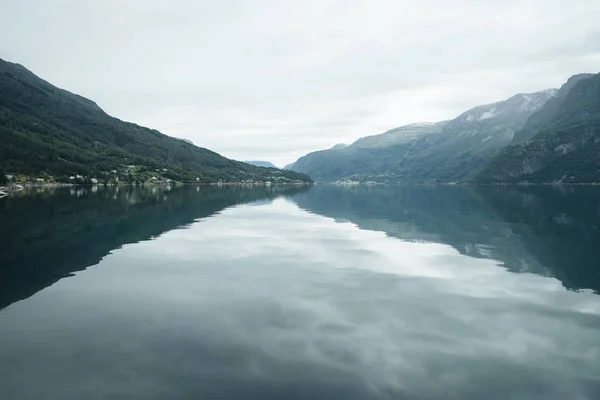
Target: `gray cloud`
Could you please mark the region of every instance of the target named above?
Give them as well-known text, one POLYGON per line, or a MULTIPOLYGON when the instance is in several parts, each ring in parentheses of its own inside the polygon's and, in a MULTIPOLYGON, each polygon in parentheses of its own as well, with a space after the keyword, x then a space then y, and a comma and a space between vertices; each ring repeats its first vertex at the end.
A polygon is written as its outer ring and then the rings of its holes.
POLYGON ((448 119, 475 105, 499 100, 518 92, 528 92, 561 85, 571 74, 597 71, 600 64, 600 3, 594 0, 579 0, 576 5, 565 0, 493 1, 458 0, 451 3, 439 0, 413 1, 258 1, 157 1, 5 0, 0 18, 0 57, 23 64, 50 82, 96 100, 110 114, 183 137, 237 159, 268 159, 283 165, 304 153, 415 121, 448 119))

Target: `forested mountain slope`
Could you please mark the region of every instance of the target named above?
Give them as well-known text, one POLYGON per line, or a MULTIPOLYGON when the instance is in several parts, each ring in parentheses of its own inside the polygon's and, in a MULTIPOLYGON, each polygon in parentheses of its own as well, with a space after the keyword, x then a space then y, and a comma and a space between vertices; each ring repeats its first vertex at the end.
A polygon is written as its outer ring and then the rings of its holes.
POLYGON ((309 182, 310 178, 303 174, 271 168, 263 168, 228 159, 212 151, 194 145, 190 142, 170 137, 159 132, 111 117, 93 102, 80 96, 58 88, 39 78, 23 66, 0 60, 0 169, 7 173, 38 177, 49 180, 68 181, 72 175, 106 181, 118 178, 122 181, 144 181, 153 176, 159 179, 201 182, 256 180, 279 182, 309 182))

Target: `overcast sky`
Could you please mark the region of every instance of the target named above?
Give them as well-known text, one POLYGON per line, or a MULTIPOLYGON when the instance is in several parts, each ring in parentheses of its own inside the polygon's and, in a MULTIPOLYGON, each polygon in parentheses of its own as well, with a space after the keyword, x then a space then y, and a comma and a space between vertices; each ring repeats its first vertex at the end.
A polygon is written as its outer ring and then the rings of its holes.
POLYGON ((332 0, 273 1, 211 0, 0 0, 0 58, 22 64, 49 82, 96 101, 108 114, 184 138, 234 159, 265 159, 281 166, 306 153, 413 122, 446 120, 473 106, 500 100, 513 94, 560 86, 570 75, 582 72, 600 72, 600 1, 596 0, 332 0))

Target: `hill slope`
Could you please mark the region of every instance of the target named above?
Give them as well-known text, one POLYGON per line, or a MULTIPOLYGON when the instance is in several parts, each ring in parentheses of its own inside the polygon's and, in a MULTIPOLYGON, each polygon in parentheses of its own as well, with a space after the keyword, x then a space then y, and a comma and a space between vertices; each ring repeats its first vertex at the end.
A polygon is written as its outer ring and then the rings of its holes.
POLYGON ((473 108, 452 120, 429 124, 413 124, 394 129, 383 134, 362 138, 347 147, 335 147, 331 149, 311 153, 299 159, 291 166, 293 170, 309 174, 317 181, 372 181, 386 183, 419 183, 468 181, 488 162, 512 141, 514 135, 523 125, 529 116, 541 108, 555 94, 554 90, 540 92, 527 94, 519 94, 503 101, 473 108))
POLYGON ((170 137, 159 132, 111 117, 93 102, 80 96, 58 88, 39 78, 24 67, 0 59, 0 169, 4 169, 7 173, 51 177, 64 181, 74 174, 106 181, 118 177, 122 181, 143 181, 151 177, 187 181, 213 182, 218 181, 267 180, 277 182, 310 182, 309 176, 288 171, 262 168, 225 158, 214 152, 194 145, 186 141, 170 137))
POLYGON ((519 134, 518 141, 505 149, 477 176, 476 181, 482 183, 517 183, 521 182, 542 183, 556 182, 575 183, 600 182, 600 74, 596 75, 579 75, 571 79, 564 87, 566 92, 554 101, 550 102, 531 118, 519 134))

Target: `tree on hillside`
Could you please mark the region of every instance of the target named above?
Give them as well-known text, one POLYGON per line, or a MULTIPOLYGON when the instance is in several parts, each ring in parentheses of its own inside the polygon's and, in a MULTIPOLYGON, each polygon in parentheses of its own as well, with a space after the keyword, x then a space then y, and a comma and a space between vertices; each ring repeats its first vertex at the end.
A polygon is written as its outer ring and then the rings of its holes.
POLYGON ((0 169, 0 185, 5 185, 8 181, 8 179, 7 179, 4 171, 1 166, 0 169))

